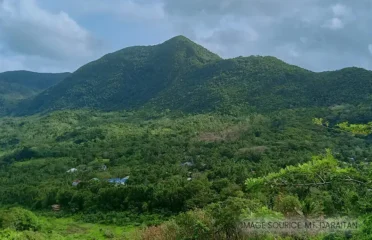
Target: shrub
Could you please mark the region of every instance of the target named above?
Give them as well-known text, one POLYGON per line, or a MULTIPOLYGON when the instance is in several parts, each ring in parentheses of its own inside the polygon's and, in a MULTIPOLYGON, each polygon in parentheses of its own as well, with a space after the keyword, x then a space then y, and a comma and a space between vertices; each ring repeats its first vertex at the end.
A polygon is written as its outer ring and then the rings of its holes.
POLYGON ((286 216, 295 216, 301 214, 301 208, 302 210, 301 204, 298 198, 294 196, 288 195, 279 195, 276 199, 274 205, 274 210, 282 213, 286 216))
POLYGON ((0 227, 5 229, 6 228, 7 228, 19 231, 26 231, 24 230, 36 231, 40 229, 40 224, 38 219, 35 214, 34 214, 30 211, 20 208, 16 207, 8 210, 3 210, 0 214, 0 227))

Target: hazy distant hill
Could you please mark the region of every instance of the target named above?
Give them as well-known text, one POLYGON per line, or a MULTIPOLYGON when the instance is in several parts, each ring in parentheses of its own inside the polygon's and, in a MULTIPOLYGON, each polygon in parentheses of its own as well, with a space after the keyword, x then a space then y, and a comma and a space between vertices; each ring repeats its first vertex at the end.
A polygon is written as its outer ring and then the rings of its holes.
POLYGON ((5 110, 6 107, 13 104, 19 100, 27 98, 37 94, 46 89, 56 84, 61 81, 69 75, 69 73, 38 73, 26 71, 11 71, 7 72, 0 73, 0 113, 5 110))
POLYGON ((274 57, 249 56, 225 60, 181 35, 155 46, 130 47, 107 55, 82 67, 58 84, 40 94, 31 100, 23 102, 15 112, 22 114, 31 114, 39 112, 63 109, 90 108, 105 110, 136 109, 142 107, 179 110, 190 112, 202 112, 223 109, 229 110, 234 106, 260 111, 302 107, 325 106, 340 104, 350 104, 367 103, 371 102, 372 82, 372 72, 358 68, 349 68, 332 72, 315 73, 286 63, 274 57))

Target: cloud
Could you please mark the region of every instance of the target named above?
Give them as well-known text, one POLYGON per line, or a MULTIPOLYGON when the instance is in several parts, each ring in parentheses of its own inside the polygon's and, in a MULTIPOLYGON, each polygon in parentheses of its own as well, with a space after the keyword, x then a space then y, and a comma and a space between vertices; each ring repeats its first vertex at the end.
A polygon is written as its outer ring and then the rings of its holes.
POLYGON ((225 57, 231 57, 253 55, 273 55, 287 62, 316 71, 330 70, 350 66, 358 66, 372 68, 369 55, 364 46, 369 45, 372 35, 370 28, 372 4, 369 0, 352 1, 344 0, 283 0, 279 1, 275 0, 190 0, 186 1, 180 0, 164 0, 165 13, 173 25, 174 33, 183 34, 202 44, 225 57), (222 24, 221 19, 226 19, 230 24, 222 24))
POLYGON ((322 27, 328 28, 332 30, 338 30, 344 28, 344 24, 342 20, 336 17, 333 18, 325 23, 322 27))
MULTIPOLYGON (((230 16, 226 16, 217 21, 217 19, 214 26, 210 23, 205 24, 200 24, 195 23, 196 27, 192 28, 192 37, 200 44, 214 51, 223 57, 229 57, 232 55, 240 54, 239 49, 242 45, 247 44, 251 44, 259 40, 260 36, 256 30, 256 29, 250 26, 250 22, 244 18, 230 16), (222 47, 217 47, 220 45, 222 47)), ((186 35, 190 36, 189 32, 186 31, 186 35)))
POLYGON ((253 55, 272 55, 290 63, 316 71, 329 70, 350 66, 358 66, 372 68, 370 49, 372 34, 370 30, 372 4, 370 0, 351 1, 347 0, 280 0, 186 0, 112 0, 108 1, 94 0, 68 0, 60 1, 38 0, 0 0, 0 44, 3 48, 0 52, 0 59, 8 59, 6 64, 3 60, 3 66, 17 66, 35 70, 42 69, 74 69, 98 56, 101 49, 97 43, 96 37, 99 36, 110 51, 129 46, 155 44, 176 35, 182 34, 226 58, 253 55), (365 46, 369 46, 367 52, 365 46))
POLYGON ((369 44, 368 47, 368 49, 371 55, 372 55, 372 44, 369 44))
POLYGON ((100 15, 106 17, 114 17, 118 20, 126 22, 143 22, 158 21, 164 19, 166 16, 164 9, 164 5, 162 1, 158 0, 147 1, 139 0, 111 0, 107 1, 97 0, 91 0, 87 1, 83 0, 73 0, 55 1, 51 2, 50 0, 39 0, 45 5, 49 7, 58 9, 62 8, 71 13, 78 15, 100 15))
POLYGON ((339 4, 336 4, 331 7, 333 12, 334 16, 340 16, 338 17, 347 16, 351 14, 351 10, 349 8, 342 4, 338 3, 339 4))
POLYGON ((300 53, 295 50, 297 49, 290 49, 289 54, 291 57, 295 57, 296 58, 300 56, 300 53))
POLYGON ((22 54, 34 56, 39 56, 54 59, 59 59, 75 57, 87 57, 92 56, 97 43, 93 37, 84 29, 80 26, 64 12, 54 13, 47 12, 39 7, 34 0, 3 0, 0 4, 0 30, 2 33, 0 37, 0 41, 12 51, 22 54))
POLYGON ((345 5, 338 3, 336 4, 331 6, 330 8, 333 15, 333 18, 332 18, 324 23, 322 27, 331 29, 332 30, 336 30, 343 29, 345 25, 345 22, 347 22, 351 21, 353 17, 351 9, 345 5))
POLYGON ((10 56, 12 57, 0 55, 0 72, 11 70, 14 70, 25 69, 25 67, 22 62, 23 62, 23 58, 19 56, 15 57, 16 56, 10 56))
POLYGON ((97 57, 100 53, 101 49, 100 42, 92 36, 92 34, 82 27, 64 11, 51 12, 41 8, 35 0, 0 0, 0 71, 15 70, 21 69, 46 72, 72 71, 81 65, 97 57))
POLYGON ((91 1, 87 4, 85 10, 89 12, 101 12, 114 14, 124 20, 132 21, 135 20, 145 20, 147 21, 160 20, 165 18, 165 13, 163 8, 163 4, 160 2, 144 3, 140 3, 131 0, 127 0, 121 1, 114 0, 109 2, 107 1, 94 1, 93 5, 91 1))
POLYGON ((246 16, 282 16, 290 12, 295 12, 303 7, 306 7, 310 4, 316 4, 322 1, 320 0, 284 0, 280 1, 274 0, 249 0, 251 1, 243 0, 190 0, 186 1, 182 0, 164 0, 164 7, 167 13, 172 15, 193 16, 199 15, 201 12, 210 15, 223 15, 246 16))

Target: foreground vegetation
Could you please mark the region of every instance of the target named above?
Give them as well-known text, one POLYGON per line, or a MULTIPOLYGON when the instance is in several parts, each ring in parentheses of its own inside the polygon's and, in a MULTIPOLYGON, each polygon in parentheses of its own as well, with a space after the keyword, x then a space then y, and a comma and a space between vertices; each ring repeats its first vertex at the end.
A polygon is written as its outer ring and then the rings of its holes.
POLYGON ((41 240, 58 239, 62 240, 85 239, 131 239, 131 237, 135 231, 135 228, 130 226, 125 227, 117 226, 85 223, 77 221, 72 218, 62 218, 57 215, 59 214, 46 214, 49 216, 37 215, 27 210, 20 208, 11 208, 7 210, 1 210, 0 219, 2 230, 0 230, 0 240, 17 240, 30 239, 41 240))
MULTIPOLYGON (((326 109, 286 110, 265 115, 251 114, 222 115, 218 114, 187 115, 175 112, 154 113, 146 111, 126 112, 64 111, 26 117, 0 119, 0 177, 1 235, 6 239, 56 239, 103 239, 107 238, 130 239, 241 239, 247 238, 237 226, 242 220, 258 217, 272 218, 307 217, 350 217, 363 223, 358 231, 350 233, 349 239, 368 239, 371 223, 371 165, 372 153, 370 133, 365 131, 372 120, 369 107, 346 105, 326 109), (130 178, 124 185, 110 184, 109 179, 126 177, 130 178), (55 214, 50 207, 58 203, 62 209, 55 214), (18 222, 27 222, 19 227, 18 222), (64 234, 70 229, 73 234, 64 234), (80 180, 76 186, 71 183, 80 180)), ((316 239, 344 239, 346 232, 320 235, 316 239)), ((270 239, 268 235, 255 238, 270 239)))

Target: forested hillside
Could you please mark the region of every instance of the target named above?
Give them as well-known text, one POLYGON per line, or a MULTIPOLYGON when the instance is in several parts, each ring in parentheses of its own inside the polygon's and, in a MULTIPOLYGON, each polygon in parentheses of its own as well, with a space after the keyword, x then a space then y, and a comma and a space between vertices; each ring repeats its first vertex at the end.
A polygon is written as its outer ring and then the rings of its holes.
MULTIPOLYGON (((182 237, 196 235, 203 236, 194 239, 227 239, 229 235, 237 239, 245 239, 235 224, 249 216, 284 217, 296 216, 298 211, 310 218, 324 215, 328 217, 347 216, 357 219, 371 213, 370 194, 371 185, 370 178, 371 169, 369 163, 372 158, 371 131, 355 131, 367 127, 345 124, 358 122, 361 116, 372 123, 371 109, 349 105, 342 107, 276 111, 266 115, 254 114, 224 115, 216 114, 188 115, 165 112, 156 114, 147 111, 125 112, 63 111, 40 116, 0 119, 0 145, 2 150, 0 154, 0 204, 5 207, 22 206, 49 217, 73 217, 79 221, 127 226, 136 226, 137 238, 133 236, 119 239, 146 239, 156 233, 163 239, 190 239, 182 237), (112 183, 108 180, 129 177, 125 185, 112 183), (59 204, 62 210, 56 214, 51 211, 52 204, 59 204), (180 237, 165 238, 169 234, 180 237)), ((360 229, 352 233, 353 239, 362 239, 367 230, 360 229)), ((35 231, 45 235, 45 239, 51 238, 45 227, 40 226, 35 231)), ((258 240, 269 236, 257 236, 258 240)))
POLYGON ((91 108, 105 110, 113 110, 139 108, 177 81, 185 74, 201 67, 206 63, 216 61, 221 58, 184 37, 180 36, 169 40, 160 45, 143 47, 131 47, 106 55, 101 58, 82 67, 62 82, 54 87, 44 92, 31 101, 26 101, 19 106, 18 112, 23 113, 34 113, 51 110, 62 109, 91 108))
POLYGON ((224 112, 231 112, 234 107, 239 111, 248 109, 255 112, 268 112, 279 109, 291 109, 321 106, 329 106, 347 104, 366 104, 371 101, 372 79, 372 72, 364 69, 350 68, 333 72, 315 73, 285 63, 273 57, 252 56, 218 61, 187 75, 182 81, 177 82, 148 105, 155 107, 161 106, 165 108, 182 110, 188 112, 194 112, 220 110, 224 112))
POLYGON ((87 108, 107 111, 112 110, 134 110, 143 108, 161 111, 166 109, 183 111, 189 113, 197 113, 218 111, 224 113, 231 113, 235 111, 266 112, 278 109, 291 109, 309 107, 329 106, 345 104, 367 104, 371 102, 372 82, 372 72, 358 68, 348 68, 337 71, 316 73, 286 63, 274 57, 251 56, 224 60, 183 36, 178 36, 159 45, 152 46, 130 47, 107 55, 82 67, 59 84, 45 91, 30 101, 23 101, 14 112, 21 115, 57 110, 87 108))
POLYGON ((7 109, 11 108, 14 105, 20 100, 28 98, 37 94, 61 81, 69 75, 69 73, 61 73, 55 74, 43 73, 39 73, 24 71, 13 71, 9 72, 0 73, 0 115, 4 115, 7 109))

